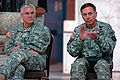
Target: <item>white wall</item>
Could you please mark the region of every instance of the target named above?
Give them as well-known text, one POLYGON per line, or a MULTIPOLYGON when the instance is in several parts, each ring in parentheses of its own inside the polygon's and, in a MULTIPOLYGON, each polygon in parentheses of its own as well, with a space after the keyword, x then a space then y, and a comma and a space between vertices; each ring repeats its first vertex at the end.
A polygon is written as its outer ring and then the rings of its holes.
POLYGON ((63 73, 65 74, 69 74, 70 72, 71 67, 71 63, 74 63, 72 62, 76 59, 69 55, 68 51, 67 53, 67 42, 68 42, 73 31, 71 30, 74 30, 75 22, 76 21, 70 20, 65 20, 64 23, 64 28, 63 41, 63 73))

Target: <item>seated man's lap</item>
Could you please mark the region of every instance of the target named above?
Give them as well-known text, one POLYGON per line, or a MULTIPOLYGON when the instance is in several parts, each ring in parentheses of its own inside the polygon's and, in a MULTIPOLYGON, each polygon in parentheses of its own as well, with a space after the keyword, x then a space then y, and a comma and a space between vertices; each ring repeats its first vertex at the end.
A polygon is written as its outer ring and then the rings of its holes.
MULTIPOLYGON (((87 68, 87 72, 95 72, 95 69, 99 69, 99 67, 104 68, 108 68, 109 70, 111 63, 110 65, 109 61, 105 60, 101 59, 103 60, 93 61, 89 61, 83 58, 79 58, 75 60, 71 67, 73 68, 78 67, 81 67, 81 69, 83 65, 84 66, 87 68)), ((80 68, 78 68, 78 69, 79 69, 80 68)))

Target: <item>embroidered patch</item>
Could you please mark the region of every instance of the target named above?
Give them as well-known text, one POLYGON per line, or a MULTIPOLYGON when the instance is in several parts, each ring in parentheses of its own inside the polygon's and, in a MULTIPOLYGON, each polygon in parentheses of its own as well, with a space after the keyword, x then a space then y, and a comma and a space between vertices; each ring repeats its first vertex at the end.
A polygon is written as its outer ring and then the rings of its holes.
POLYGON ((70 38, 75 39, 76 36, 73 34, 70 36, 70 38))
POLYGON ((13 34, 9 32, 5 35, 10 38, 10 36, 13 34))
POLYGON ((112 38, 112 40, 116 42, 117 40, 115 36, 110 37, 112 38))

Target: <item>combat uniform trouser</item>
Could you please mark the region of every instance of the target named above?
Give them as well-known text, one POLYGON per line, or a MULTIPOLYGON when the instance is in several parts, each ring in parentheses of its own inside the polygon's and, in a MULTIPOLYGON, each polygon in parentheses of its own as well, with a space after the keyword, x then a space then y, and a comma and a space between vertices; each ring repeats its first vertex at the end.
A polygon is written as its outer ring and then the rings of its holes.
POLYGON ((108 62, 108 61, 102 59, 95 62, 96 64, 91 65, 91 63, 85 59, 83 58, 78 58, 78 60, 77 58, 71 66, 71 72, 70 70, 71 80, 75 80, 73 79, 78 80, 86 80, 86 76, 87 72, 89 69, 94 68, 95 73, 96 72, 98 80, 99 79, 110 79, 111 78, 110 65, 108 62))
POLYGON ((23 79, 24 73, 25 73, 25 69, 23 65, 20 64, 16 69, 15 71, 12 79, 23 79))
POLYGON ((1 68, 1 73, 5 75, 8 80, 8 78, 13 79, 23 79, 25 71, 25 69, 28 70, 41 70, 42 71, 45 66, 46 62, 45 61, 46 57, 42 57, 41 55, 37 56, 36 55, 32 53, 22 49, 17 49, 19 50, 13 51, 14 52, 10 53, 10 57, 9 55, 8 57, 3 65, 2 70, 1 68))
POLYGON ((102 59, 98 61, 97 62, 94 67, 95 72, 96 72, 98 80, 99 79, 110 79, 112 75, 111 76, 110 66, 111 64, 107 61, 102 59))

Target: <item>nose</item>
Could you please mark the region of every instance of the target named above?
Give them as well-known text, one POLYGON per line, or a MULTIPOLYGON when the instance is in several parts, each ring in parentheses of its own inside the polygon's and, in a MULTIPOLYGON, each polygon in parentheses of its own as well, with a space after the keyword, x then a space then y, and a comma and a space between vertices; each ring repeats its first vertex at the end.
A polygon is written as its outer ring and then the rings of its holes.
POLYGON ((30 12, 28 16, 31 17, 32 17, 32 14, 30 12))
POLYGON ((91 17, 87 14, 86 18, 87 16, 87 20, 88 19, 91 17))

